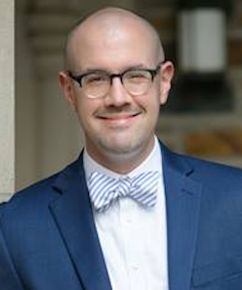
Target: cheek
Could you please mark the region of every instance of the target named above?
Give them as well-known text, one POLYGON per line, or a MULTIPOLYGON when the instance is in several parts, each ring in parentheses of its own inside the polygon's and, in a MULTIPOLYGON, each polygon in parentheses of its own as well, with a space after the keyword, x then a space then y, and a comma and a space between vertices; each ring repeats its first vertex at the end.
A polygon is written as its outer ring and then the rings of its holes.
POLYGON ((86 99, 85 100, 79 101, 77 104, 77 111, 78 117, 80 121, 81 125, 85 126, 84 127, 91 123, 94 117, 95 112, 97 109, 97 105, 95 101, 94 100, 86 99))
POLYGON ((76 111, 79 119, 82 125, 85 121, 85 120, 89 118, 88 116, 90 111, 90 110, 87 105, 86 102, 84 102, 78 101, 77 104, 76 111))
POLYGON ((149 95, 143 97, 139 99, 139 105, 145 109, 148 113, 155 114, 155 112, 159 111, 160 105, 160 96, 157 90, 152 90, 149 95))

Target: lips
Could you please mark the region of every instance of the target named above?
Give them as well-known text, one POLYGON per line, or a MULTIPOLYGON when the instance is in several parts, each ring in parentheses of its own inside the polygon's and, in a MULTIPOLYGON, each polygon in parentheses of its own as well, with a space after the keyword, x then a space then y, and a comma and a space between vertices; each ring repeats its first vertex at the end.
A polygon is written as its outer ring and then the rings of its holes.
POLYGON ((101 119, 108 120, 123 120, 133 118, 139 115, 140 114, 142 113, 140 112, 134 112, 136 113, 120 114, 108 114, 98 115, 97 117, 101 119))
POLYGON ((139 115, 141 115, 142 112, 133 112, 125 113, 121 112, 123 113, 116 113, 101 114, 97 115, 97 118, 103 122, 107 127, 119 129, 124 129, 129 127, 135 122, 139 115))

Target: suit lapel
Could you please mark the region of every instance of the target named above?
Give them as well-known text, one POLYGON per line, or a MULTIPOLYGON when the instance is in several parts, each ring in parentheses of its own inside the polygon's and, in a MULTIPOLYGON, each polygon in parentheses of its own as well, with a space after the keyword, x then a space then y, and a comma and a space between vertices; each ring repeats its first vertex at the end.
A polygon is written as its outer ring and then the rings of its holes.
POLYGON ((188 164, 183 157, 170 152, 162 146, 163 166, 165 187, 167 212, 168 256, 168 266, 170 290, 189 290, 191 278, 193 261, 195 249, 199 215, 201 188, 201 184, 191 179, 191 177, 193 170, 188 164))
MULTIPOLYGON (((86 290, 112 290, 97 234, 94 221, 83 169, 82 158, 82 154, 80 159, 64 171, 58 178, 54 186, 56 190, 60 193, 59 198, 50 205, 50 209, 59 231, 68 250, 81 284, 83 284, 86 290)), ((201 189, 201 185, 191 178, 193 169, 187 163, 184 159, 167 150, 162 144, 163 167, 166 197, 167 217, 168 254, 169 290, 189 290, 195 249, 199 213, 201 189)))
POLYGON ((86 290, 111 290, 111 287, 97 234, 93 218, 92 209, 89 200, 88 191, 86 185, 82 162, 82 154, 80 160, 73 164, 60 175, 54 186, 56 190, 60 192, 60 197, 50 205, 50 209, 63 240, 69 253, 75 269, 83 285, 86 290))

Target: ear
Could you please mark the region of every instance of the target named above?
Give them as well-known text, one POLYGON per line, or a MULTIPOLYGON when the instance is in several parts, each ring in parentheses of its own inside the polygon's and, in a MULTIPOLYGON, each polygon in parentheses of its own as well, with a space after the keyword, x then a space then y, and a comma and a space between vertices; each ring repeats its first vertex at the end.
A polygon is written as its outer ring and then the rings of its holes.
POLYGON ((161 65, 160 78, 160 104, 163 105, 167 102, 168 96, 171 86, 171 82, 174 75, 174 65, 169 61, 168 61, 161 65))
POLYGON ((72 80, 71 82, 70 78, 65 71, 61 71, 58 76, 59 84, 63 92, 64 96, 66 100, 74 111, 78 110, 77 109, 77 100, 73 85, 72 84, 72 80))

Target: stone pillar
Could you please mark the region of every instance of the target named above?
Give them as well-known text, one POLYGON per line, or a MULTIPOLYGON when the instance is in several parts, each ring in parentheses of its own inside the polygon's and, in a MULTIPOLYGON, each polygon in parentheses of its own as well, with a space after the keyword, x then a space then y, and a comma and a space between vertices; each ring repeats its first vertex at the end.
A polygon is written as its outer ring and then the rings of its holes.
POLYGON ((15 129, 14 124, 14 0, 0 0, 0 37, 1 41, 0 52, 0 161, 0 201, 7 199, 14 191, 15 187, 15 183, 14 172, 15 168, 14 163, 14 133, 15 129))

